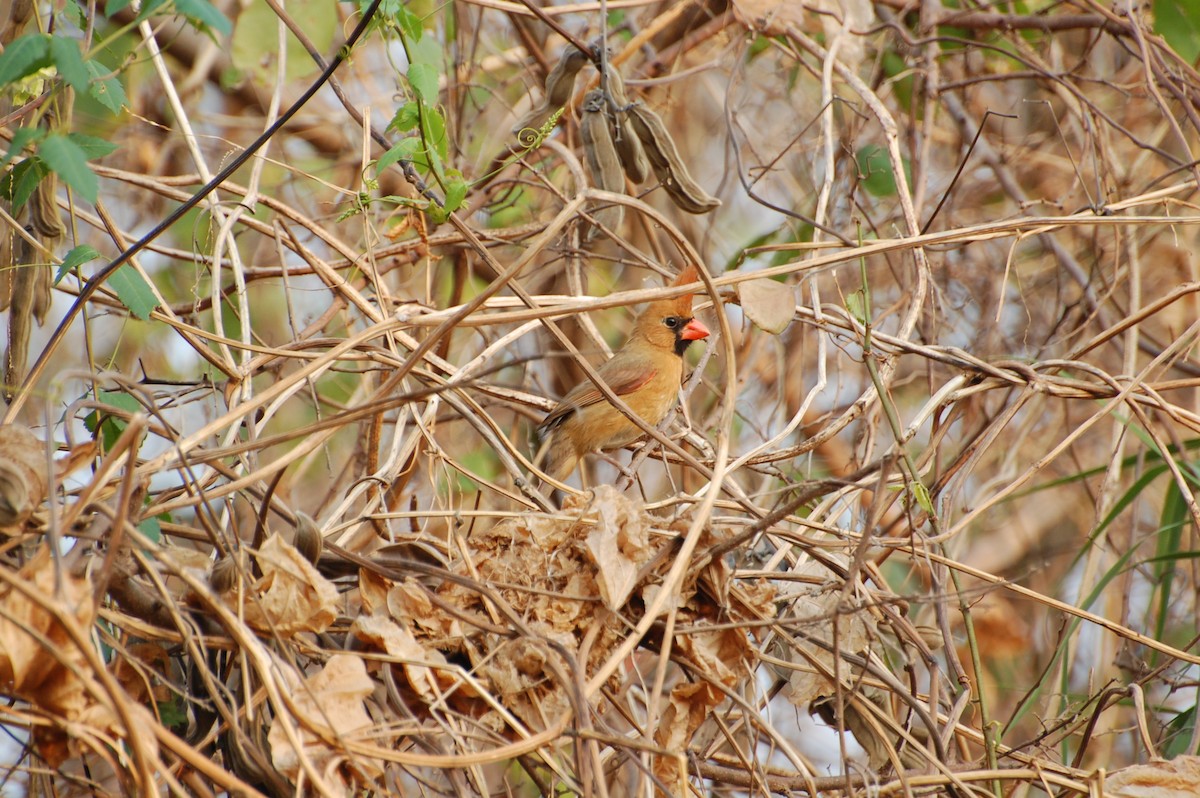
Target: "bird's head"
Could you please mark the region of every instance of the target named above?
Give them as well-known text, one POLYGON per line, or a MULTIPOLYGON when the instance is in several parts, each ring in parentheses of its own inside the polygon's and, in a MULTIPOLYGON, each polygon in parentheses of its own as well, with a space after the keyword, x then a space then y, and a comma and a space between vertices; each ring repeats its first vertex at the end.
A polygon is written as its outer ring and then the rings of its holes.
MULTIPOLYGON (((677 298, 661 300, 651 303, 639 317, 633 334, 642 336, 655 348, 671 350, 681 357, 692 341, 704 339, 710 334, 706 326, 694 317, 692 311, 693 296, 689 294, 677 298)), ((699 276, 695 267, 690 265, 681 272, 672 285, 679 286, 698 281, 699 276)))

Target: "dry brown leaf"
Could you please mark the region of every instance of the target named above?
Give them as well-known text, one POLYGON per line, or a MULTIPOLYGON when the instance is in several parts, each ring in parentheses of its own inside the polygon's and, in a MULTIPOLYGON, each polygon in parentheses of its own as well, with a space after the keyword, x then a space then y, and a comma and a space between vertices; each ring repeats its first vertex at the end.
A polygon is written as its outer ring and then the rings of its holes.
POLYGON ((764 278, 739 283, 737 287, 740 304, 746 316, 759 328, 771 334, 779 334, 789 326, 794 316, 796 308, 795 290, 791 285, 764 278))
MULTIPOLYGON (((807 637, 822 641, 828 646, 833 647, 833 625, 836 619, 838 626, 837 645, 840 651, 861 652, 877 637, 876 623, 868 611, 839 612, 840 590, 817 587, 791 600, 786 611, 790 625, 798 625, 807 637)), ((805 706, 816 697, 832 693, 833 685, 812 662, 819 663, 826 672, 833 672, 833 656, 825 647, 798 637, 785 643, 786 655, 796 666, 787 676, 789 680, 789 699, 798 706, 805 706)), ((812 563, 795 571, 828 577, 830 573, 819 565, 812 563)), ((849 677, 848 668, 842 667, 842 673, 849 677)))
POLYGON ((1108 774, 1104 784, 1104 795, 1113 798, 1192 798, 1200 794, 1200 757, 1190 756, 1181 756, 1169 761, 1157 760, 1148 764, 1131 766, 1108 774))
POLYGON ((14 530, 26 521, 45 497, 47 461, 45 446, 30 430, 20 424, 0 425, 0 530, 14 530))
MULTIPOLYGON (((346 755, 329 746, 313 729, 319 730, 324 737, 362 739, 364 731, 374 725, 363 703, 372 694, 374 687, 361 658, 350 654, 335 654, 320 671, 289 690, 296 718, 287 721, 294 724, 303 748, 303 753, 324 778, 326 789, 346 795, 354 792, 340 766, 348 764, 367 772, 380 772, 379 763, 358 757, 348 762, 346 755)), ((272 722, 267 738, 274 766, 286 777, 295 781, 301 772, 301 756, 289 740, 280 717, 276 717, 272 722)), ((295 682, 301 681, 292 674, 295 682)))
POLYGON ((357 617, 351 627, 351 633, 363 641, 385 652, 389 655, 405 661, 402 666, 409 684, 428 704, 439 698, 439 674, 445 673, 445 668, 433 668, 418 663, 426 662, 445 666, 447 662, 442 652, 422 646, 407 628, 384 616, 363 614, 357 617))
MULTIPOLYGON (((263 575, 253 588, 256 598, 245 602, 244 613, 247 624, 256 629, 275 632, 283 636, 290 636, 300 632, 324 632, 337 617, 338 593, 336 587, 328 580, 294 547, 274 533, 261 547, 256 557, 263 575)), ((223 597, 233 607, 238 599, 235 591, 223 597)))
POLYGON ((724 628, 713 630, 695 631, 677 636, 676 646, 698 666, 702 672, 727 687, 734 688, 750 675, 747 663, 751 661, 752 653, 747 636, 743 630, 736 628, 724 628))
MULTIPOLYGON (((670 691, 668 706, 664 710, 655 732, 655 742, 667 752, 681 754, 687 751, 693 735, 711 711, 724 700, 724 695, 707 682, 679 684, 670 691)), ((675 783, 679 777, 677 759, 660 756, 655 758, 654 767, 655 774, 667 784, 675 783)))
POLYGON ((607 607, 614 610, 624 605, 635 586, 640 569, 651 556, 648 520, 631 501, 611 486, 601 484, 594 492, 593 508, 599 512, 599 522, 586 538, 587 547, 597 567, 597 583, 601 597, 607 607))
POLYGON ((384 611, 387 605, 387 595, 392 586, 392 581, 368 569, 359 570, 359 596, 361 603, 361 611, 366 614, 376 614, 384 611))
MULTIPOLYGON (((112 707, 97 703, 94 696, 101 692, 85 654, 76 646, 64 625, 55 614, 14 588, 6 587, 0 590, 0 689, 6 695, 18 696, 44 712, 61 717, 66 724, 75 724, 111 732, 123 738, 129 737, 112 707)), ((56 571, 48 546, 44 545, 15 576, 64 615, 72 617, 78 629, 87 630, 96 616, 91 584, 86 578, 56 571)), ((78 742, 57 726, 37 726, 34 732, 34 740, 40 755, 55 767, 67 758, 78 755, 78 742)), ((140 729, 150 729, 156 721, 145 708, 129 702, 125 706, 140 729)), ((141 743, 154 747, 153 737, 141 743)))
POLYGON ((811 0, 802 3, 795 0, 733 0, 733 7, 736 17, 749 28, 770 36, 786 35, 791 28, 813 33, 818 20, 826 42, 832 42, 839 33, 848 34, 840 42, 836 53, 839 60, 854 68, 863 60, 864 52, 863 37, 853 34, 865 32, 875 19, 873 8, 867 0, 811 0))
POLYGON ((733 0, 732 4, 736 17, 745 25, 764 34, 772 36, 785 34, 790 24, 803 30, 805 21, 806 12, 803 4, 794 0, 733 0))

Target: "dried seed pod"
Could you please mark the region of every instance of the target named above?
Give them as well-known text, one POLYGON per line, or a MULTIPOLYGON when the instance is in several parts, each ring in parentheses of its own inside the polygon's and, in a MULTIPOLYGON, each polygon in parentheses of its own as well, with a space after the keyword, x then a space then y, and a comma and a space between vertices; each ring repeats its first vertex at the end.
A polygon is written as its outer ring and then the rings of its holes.
POLYGON ((237 585, 238 571, 237 562, 235 556, 226 556, 219 559, 214 562, 209 572, 208 579, 210 585, 217 594, 225 594, 232 590, 237 585))
POLYGON ((589 61, 589 55, 569 44, 547 77, 545 84, 545 93, 543 101, 526 113, 514 127, 512 131, 523 146, 531 146, 536 142, 542 128, 555 112, 570 100, 579 70, 589 61))
MULTIPOLYGON (((604 94, 597 89, 587 94, 583 103, 580 133, 588 166, 594 186, 607 191, 623 192, 625 187, 620 162, 610 129, 604 94)), ((612 205, 595 211, 593 215, 599 224, 612 229, 620 224, 624 215, 624 206, 612 205)), ((598 229, 594 227, 587 235, 588 240, 593 239, 598 229)))
POLYGON ((718 199, 708 194, 691 176, 681 158, 675 143, 662 120, 655 112, 640 104, 629 107, 629 118, 636 134, 641 140, 648 158, 655 172, 671 199, 680 209, 693 214, 702 214, 712 211, 721 204, 718 199))
POLYGON ((46 464, 45 445, 30 431, 21 425, 0 425, 0 529, 10 530, 18 527, 28 520, 34 509, 44 500, 46 489, 45 470, 46 464))
POLYGON ((310 562, 316 565, 323 551, 323 537, 314 520, 304 512, 296 512, 297 519, 294 542, 296 549, 310 562))
POLYGON ((27 362, 30 337, 36 301, 37 280, 36 267, 30 266, 30 246, 23 237, 14 237, 12 244, 11 284, 10 305, 11 311, 8 315, 8 344, 4 356, 3 393, 5 400, 11 402, 15 388, 24 379, 27 362))
POLYGON ((56 175, 51 172, 40 181, 34 191, 30 203, 30 220, 34 231, 42 240, 48 249, 52 249, 66 236, 66 230, 57 205, 56 196, 58 183, 56 175))
POLYGON ((617 109, 608 108, 609 114, 614 124, 615 144, 619 158, 626 174, 634 183, 642 183, 650 173, 650 165, 640 140, 634 131, 628 116, 629 103, 622 77, 617 69, 606 63, 606 88, 617 109))

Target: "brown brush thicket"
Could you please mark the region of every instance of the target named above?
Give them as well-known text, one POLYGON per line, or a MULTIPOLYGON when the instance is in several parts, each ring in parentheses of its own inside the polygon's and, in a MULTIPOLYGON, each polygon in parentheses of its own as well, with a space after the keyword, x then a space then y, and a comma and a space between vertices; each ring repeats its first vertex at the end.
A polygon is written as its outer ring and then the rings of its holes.
POLYGON ((382 4, 366 31, 356 31, 369 4, 190 1, 151 12, 18 2, 2 23, 3 267, 6 414, 0 432, 0 723, 10 741, 0 772, 2 794, 477 795, 1189 795, 1200 789, 1197 507, 1200 374, 1197 258, 1200 46, 1184 5, 867 3, 863 0, 420 1, 382 4), (594 456, 557 491, 536 476, 534 428, 558 399, 618 347, 641 303, 687 291, 712 337, 687 352, 681 409, 631 448, 594 456), (216 187, 205 185, 255 143, 255 153, 216 187), (335 59, 327 83, 276 126, 335 59), (690 264, 703 278, 683 289, 668 286, 690 264))

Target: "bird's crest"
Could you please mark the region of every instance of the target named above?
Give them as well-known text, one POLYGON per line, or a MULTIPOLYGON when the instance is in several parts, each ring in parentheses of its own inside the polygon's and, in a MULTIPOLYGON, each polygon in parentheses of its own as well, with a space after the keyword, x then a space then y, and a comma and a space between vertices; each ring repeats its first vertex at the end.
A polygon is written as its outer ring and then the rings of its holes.
MULTIPOLYGON (((694 264, 689 264, 682 270, 673 282, 671 286, 675 287, 689 284, 700 280, 699 273, 694 264)), ((679 315, 690 318, 692 314, 693 294, 688 294, 673 300, 675 312, 679 315)))

